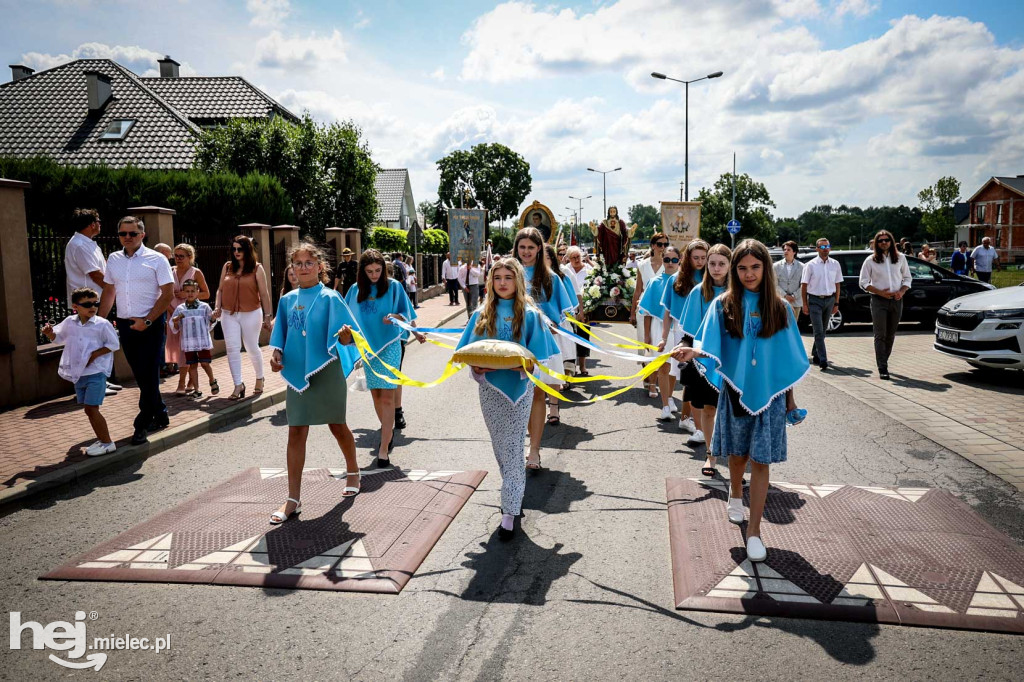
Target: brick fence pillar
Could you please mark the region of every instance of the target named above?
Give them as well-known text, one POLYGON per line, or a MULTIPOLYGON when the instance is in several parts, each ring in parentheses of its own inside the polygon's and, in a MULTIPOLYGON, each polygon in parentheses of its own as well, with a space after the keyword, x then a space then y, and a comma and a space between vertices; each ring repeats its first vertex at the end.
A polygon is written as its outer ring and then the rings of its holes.
POLYGON ((146 237, 145 244, 150 248, 159 243, 165 243, 173 248, 176 244, 174 229, 174 216, 177 212, 172 209, 153 206, 142 206, 127 208, 128 213, 142 220, 145 226, 146 237))
POLYGON ((0 178, 0 407, 8 407, 34 400, 38 387, 37 347, 31 288, 31 267, 29 256, 25 193, 30 183, 0 178))

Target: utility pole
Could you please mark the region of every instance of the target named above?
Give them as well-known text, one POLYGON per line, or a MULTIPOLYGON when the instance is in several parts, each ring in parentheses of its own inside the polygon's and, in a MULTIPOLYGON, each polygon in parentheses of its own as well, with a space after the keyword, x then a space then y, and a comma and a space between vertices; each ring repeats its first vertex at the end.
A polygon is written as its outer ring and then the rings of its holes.
POLYGON ((684 181, 680 181, 680 201, 684 201, 684 181))

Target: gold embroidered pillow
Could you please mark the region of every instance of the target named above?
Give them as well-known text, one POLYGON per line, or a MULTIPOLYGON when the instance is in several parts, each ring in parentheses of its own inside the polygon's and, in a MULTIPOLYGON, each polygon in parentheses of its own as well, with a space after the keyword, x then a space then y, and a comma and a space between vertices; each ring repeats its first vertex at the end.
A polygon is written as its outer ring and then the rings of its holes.
POLYGON ((451 356, 454 362, 487 369, 523 369, 523 359, 526 359, 526 370, 532 372, 535 359, 532 353, 521 345, 507 341, 492 339, 484 339, 469 344, 458 350, 451 356))

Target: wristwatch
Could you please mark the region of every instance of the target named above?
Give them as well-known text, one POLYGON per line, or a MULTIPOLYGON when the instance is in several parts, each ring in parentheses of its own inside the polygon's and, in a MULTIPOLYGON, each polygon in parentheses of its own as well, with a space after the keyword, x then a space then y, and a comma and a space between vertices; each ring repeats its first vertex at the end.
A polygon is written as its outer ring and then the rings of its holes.
POLYGON ((153 321, 147 318, 145 320, 144 318, 144 323, 147 328, 151 326, 153 321))

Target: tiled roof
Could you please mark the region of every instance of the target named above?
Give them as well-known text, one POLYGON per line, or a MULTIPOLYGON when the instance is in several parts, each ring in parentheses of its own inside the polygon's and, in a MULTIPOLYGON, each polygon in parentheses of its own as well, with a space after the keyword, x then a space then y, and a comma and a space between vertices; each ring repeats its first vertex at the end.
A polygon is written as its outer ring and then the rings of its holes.
POLYGON ((197 123, 235 118, 268 118, 274 115, 280 115, 293 122, 299 122, 297 117, 242 77, 215 77, 140 78, 141 82, 179 111, 197 123))
POLYGON ((144 85, 135 74, 108 59, 73 61, 19 80, 0 84, 0 154, 18 157, 46 155, 63 164, 78 166, 101 163, 116 167, 132 164, 144 168, 172 169, 192 167, 195 140, 201 131, 189 119, 144 85), (97 115, 89 116, 85 71, 99 72, 111 79, 111 98, 97 115), (107 141, 98 139, 113 119, 131 119, 137 121, 123 140, 107 141))
POLYGON ((378 219, 382 222, 392 222, 400 220, 405 191, 408 180, 408 169, 380 169, 377 174, 375 184, 378 206, 378 219))
POLYGON ((996 177, 995 179, 1001 184, 1023 195, 1024 195, 1024 177, 1020 176, 1014 177, 996 177))

